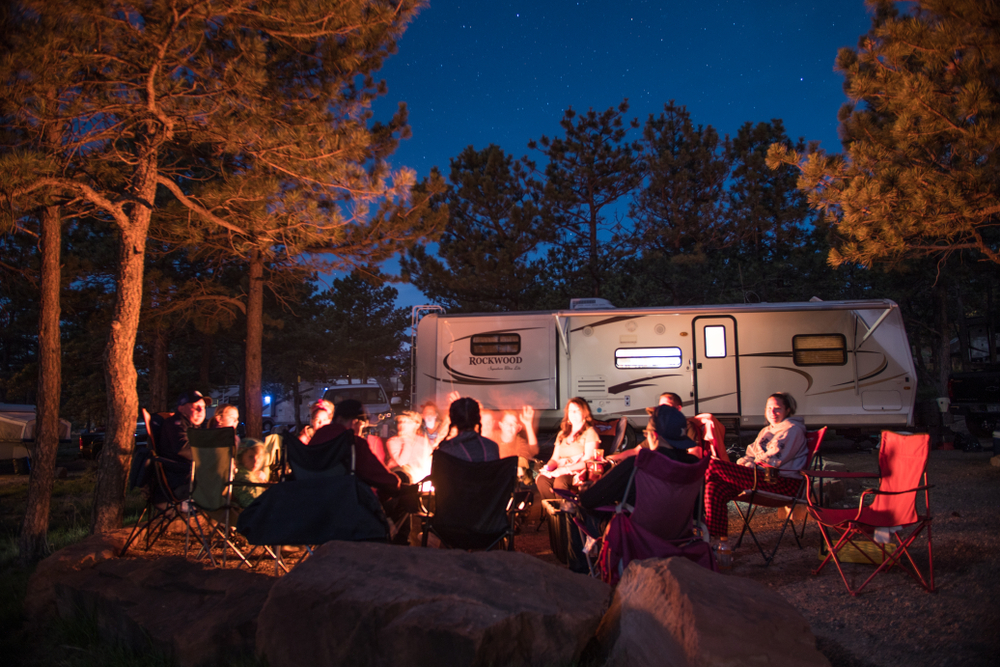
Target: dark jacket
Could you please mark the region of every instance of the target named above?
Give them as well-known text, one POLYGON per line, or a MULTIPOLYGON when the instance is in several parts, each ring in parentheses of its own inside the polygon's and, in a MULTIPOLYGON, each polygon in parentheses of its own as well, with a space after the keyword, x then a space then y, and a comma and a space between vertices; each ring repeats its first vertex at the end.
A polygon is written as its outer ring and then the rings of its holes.
POLYGON ((310 441, 310 445, 304 445, 296 439, 289 440, 289 460, 295 465, 295 456, 300 456, 300 464, 308 468, 320 470, 326 467, 341 467, 345 472, 349 471, 351 459, 350 446, 353 440, 355 452, 354 470, 358 478, 378 490, 380 496, 390 496, 399 491, 400 481, 371 451, 366 440, 357 436, 349 429, 338 423, 331 423, 317 430, 310 441))

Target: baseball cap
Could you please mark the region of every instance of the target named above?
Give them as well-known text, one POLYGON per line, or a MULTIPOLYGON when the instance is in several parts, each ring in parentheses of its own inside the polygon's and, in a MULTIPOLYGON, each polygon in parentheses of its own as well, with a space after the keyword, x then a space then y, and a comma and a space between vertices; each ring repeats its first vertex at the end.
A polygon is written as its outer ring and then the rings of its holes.
POLYGON ((206 407, 212 406, 213 402, 212 398, 203 395, 200 391, 194 390, 190 390, 180 395, 177 403, 178 407, 191 403, 194 403, 200 400, 203 401, 206 407))
POLYGON ((660 405, 653 409, 647 409, 657 435, 674 447, 680 449, 687 449, 697 446, 696 442, 688 437, 686 433, 687 427, 687 419, 680 411, 673 407, 666 405, 660 405))

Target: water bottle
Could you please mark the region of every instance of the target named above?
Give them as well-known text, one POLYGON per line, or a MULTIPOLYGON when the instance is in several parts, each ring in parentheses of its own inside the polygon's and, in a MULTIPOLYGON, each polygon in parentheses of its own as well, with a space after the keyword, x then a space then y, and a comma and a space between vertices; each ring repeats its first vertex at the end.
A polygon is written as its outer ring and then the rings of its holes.
POLYGON ((732 568, 732 550, 727 537, 723 536, 717 544, 715 553, 716 567, 717 571, 722 572, 729 572, 732 568))

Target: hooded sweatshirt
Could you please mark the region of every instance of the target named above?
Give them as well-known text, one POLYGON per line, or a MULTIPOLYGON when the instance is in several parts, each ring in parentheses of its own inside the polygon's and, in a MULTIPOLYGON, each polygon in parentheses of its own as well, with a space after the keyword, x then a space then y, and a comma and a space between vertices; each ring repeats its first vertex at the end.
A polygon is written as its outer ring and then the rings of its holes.
POLYGON ((777 424, 769 425, 761 430, 756 440, 746 449, 746 458, 751 459, 754 464, 780 468, 779 474, 786 477, 801 478, 798 472, 807 464, 808 452, 804 423, 800 417, 792 416, 777 424))

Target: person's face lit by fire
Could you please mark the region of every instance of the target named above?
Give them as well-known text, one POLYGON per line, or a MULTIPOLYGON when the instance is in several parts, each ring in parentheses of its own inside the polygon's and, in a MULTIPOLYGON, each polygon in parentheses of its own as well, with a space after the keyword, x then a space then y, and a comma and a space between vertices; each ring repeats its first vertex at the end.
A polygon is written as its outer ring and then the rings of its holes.
POLYGON ((585 422, 585 416, 583 411, 579 405, 575 402, 571 402, 567 405, 566 414, 574 433, 581 429, 585 422))
POLYGON ((514 414, 507 412, 503 417, 499 423, 499 430, 501 442, 508 443, 513 441, 516 437, 521 427, 520 421, 514 414))
POLYGON ((426 405, 422 411, 422 418, 424 423, 428 429, 432 429, 436 426, 439 415, 436 408, 431 405, 426 405))
POLYGON ((485 437, 492 438, 496 425, 496 421, 494 413, 490 410, 481 410, 480 416, 481 428, 481 434, 485 437))
POLYGON ((234 407, 230 407, 223 410, 221 414, 217 413, 216 422, 220 428, 236 428, 239 421, 239 415, 238 410, 234 407))
POLYGON ((199 400, 194 402, 185 404, 178 407, 178 411, 188 419, 193 426, 199 426, 205 421, 206 413, 206 407, 204 401, 199 400))

